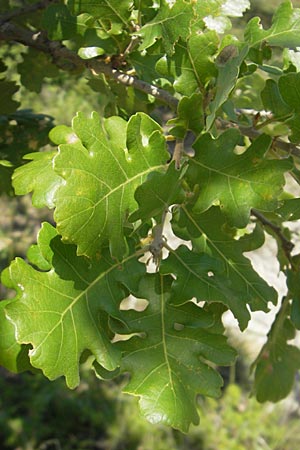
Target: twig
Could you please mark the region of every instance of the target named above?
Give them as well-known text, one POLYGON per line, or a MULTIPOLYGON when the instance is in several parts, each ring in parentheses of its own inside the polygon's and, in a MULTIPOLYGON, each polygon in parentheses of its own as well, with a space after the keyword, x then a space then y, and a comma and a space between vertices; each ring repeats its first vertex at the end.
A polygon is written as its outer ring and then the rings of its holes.
POLYGON ((153 96, 157 99, 169 105, 172 109, 176 109, 179 101, 173 96, 166 91, 161 89, 156 86, 146 82, 126 73, 113 68, 108 64, 100 60, 92 59, 85 62, 85 66, 91 70, 93 74, 97 75, 102 74, 106 75, 109 78, 115 79, 117 81, 127 86, 131 86, 145 93, 153 96))
MULTIPOLYGON (((300 148, 292 143, 286 142, 280 139, 274 137, 273 142, 273 148, 276 148, 294 156, 300 157, 300 148)), ((257 138, 257 137, 262 134, 257 130, 253 129, 255 128, 249 127, 239 126, 241 133, 248 137, 253 138, 257 138)))
POLYGON ((173 96, 166 91, 126 73, 113 68, 110 65, 99 59, 83 60, 74 52, 68 49, 58 41, 50 41, 45 34, 41 32, 35 33, 27 29, 21 27, 10 22, 6 22, 0 26, 0 40, 10 41, 14 41, 41 51, 51 55, 55 64, 59 67, 65 70, 85 68, 89 69, 92 73, 97 75, 102 74, 126 86, 131 86, 140 91, 153 96, 157 99, 165 103, 172 109, 176 109, 179 101, 173 96))
MULTIPOLYGON (((248 127, 232 122, 224 120, 225 119, 217 118, 216 123, 217 127, 221 129, 234 128, 238 128, 243 135, 248 137, 251 139, 255 139, 261 135, 262 133, 253 127, 248 127)), ((277 149, 289 154, 289 155, 293 155, 300 158, 300 148, 296 145, 282 140, 274 137, 273 142, 273 148, 277 148, 277 149)))
POLYGON ((175 167, 178 171, 180 168, 181 164, 181 160, 184 150, 184 144, 183 139, 178 139, 180 138, 176 139, 176 143, 174 149, 172 160, 173 161, 175 161, 175 167))
POLYGON ((149 251, 151 252, 153 261, 156 266, 156 270, 158 271, 160 262, 162 257, 162 250, 165 245, 165 239, 163 233, 166 218, 168 210, 167 209, 163 211, 162 216, 161 223, 156 224, 153 228, 152 231, 153 239, 149 246, 149 251))
POLYGON ((294 248, 294 244, 289 240, 285 237, 280 227, 275 224, 267 219, 264 215, 257 210, 255 209, 251 209, 251 214, 257 218, 263 225, 269 227, 276 234, 280 241, 285 254, 290 263, 293 265, 291 254, 291 252, 294 248))

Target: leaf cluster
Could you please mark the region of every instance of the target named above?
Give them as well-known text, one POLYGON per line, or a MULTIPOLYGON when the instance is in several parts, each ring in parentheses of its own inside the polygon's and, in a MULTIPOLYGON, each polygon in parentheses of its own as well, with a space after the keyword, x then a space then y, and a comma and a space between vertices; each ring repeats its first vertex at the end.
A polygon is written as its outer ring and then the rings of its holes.
MULTIPOLYGON (((2 283, 15 291, 15 298, 0 302, 0 363, 12 371, 39 370, 52 380, 63 375, 70 389, 78 386, 80 364, 90 357, 97 377, 108 379, 123 373, 130 374, 126 392, 139 397, 141 410, 151 423, 161 422, 184 431, 198 422, 197 395, 217 397, 221 394, 222 381, 217 368, 235 363, 236 353, 224 337, 223 314, 231 310, 242 331, 247 327, 252 311, 269 311, 270 304, 277 304, 277 292, 254 269, 245 253, 263 246, 266 231, 273 235, 278 243, 280 267, 288 276, 288 293, 269 333, 267 342, 255 362, 255 391, 260 401, 281 399, 289 393, 300 364, 299 350, 289 342, 299 327, 299 255, 292 253, 293 244, 283 222, 299 219, 299 202, 284 191, 287 174, 299 182, 299 69, 294 62, 300 43, 300 12, 287 0, 279 6, 268 29, 263 28, 258 17, 249 20, 242 40, 229 33, 232 16, 241 16, 250 2, 206 0, 108 1, 71 0, 37 4, 30 20, 24 12, 12 9, 0 22, 0 39, 9 40, 10 34, 29 47, 17 66, 21 84, 30 90, 39 91, 45 77, 56 77, 59 70, 85 74, 89 69, 90 85, 103 99, 103 116, 94 111, 89 117, 78 112, 71 126, 57 125, 48 135, 54 146, 52 150, 26 154, 27 164, 14 163, 13 186, 17 195, 31 193, 34 206, 53 208, 55 225, 42 224, 36 244, 28 250, 28 263, 18 257, 2 274, 2 283), (173 111, 168 122, 156 120, 161 100, 173 111), (183 241, 177 248, 167 235, 170 231, 183 241), (255 104, 249 109, 249 94, 255 88, 255 104), (29 28, 40 29, 39 38, 33 39, 29 28), (192 135, 192 148, 186 144, 192 135)), ((20 121, 12 95, 16 86, 5 79, 7 113, 20 121)), ((31 121, 19 139, 29 140, 31 121)), ((36 144, 43 145, 45 126, 36 144)), ((18 143, 12 139, 10 150, 18 143)))

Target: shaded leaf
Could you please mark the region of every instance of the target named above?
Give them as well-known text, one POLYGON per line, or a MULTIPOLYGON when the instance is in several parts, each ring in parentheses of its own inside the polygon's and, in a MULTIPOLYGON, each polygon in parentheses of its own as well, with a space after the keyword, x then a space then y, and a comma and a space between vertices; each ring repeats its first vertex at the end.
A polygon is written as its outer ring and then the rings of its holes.
POLYGON ((300 108, 299 104, 300 98, 300 73, 289 73, 279 78, 278 85, 281 94, 283 99, 290 108, 292 113, 294 113, 291 118, 286 121, 292 132, 291 136, 289 136, 290 141, 296 143, 300 142, 300 127, 299 123, 300 119, 300 108))
POLYGON ((77 15, 81 13, 88 13, 95 18, 99 18, 101 23, 107 24, 107 26, 113 30, 114 26, 114 23, 121 24, 126 28, 128 28, 128 24, 131 11, 132 0, 99 0, 96 2, 92 0, 68 0, 68 5, 73 13, 77 15))
POLYGON ((139 219, 146 220, 150 218, 157 218, 161 219, 162 214, 167 211, 168 207, 173 204, 182 202, 184 199, 184 193, 181 187, 181 179, 182 175, 175 167, 174 163, 168 167, 167 173, 161 173, 155 172, 151 173, 146 181, 138 187, 135 193, 135 198, 139 205, 139 209, 132 214, 129 218, 130 221, 135 221, 139 219))
POLYGON ((299 329, 300 331, 300 276, 299 272, 294 272, 290 270, 286 270, 287 280, 287 286, 289 290, 289 293, 292 299, 291 314, 291 320, 298 331, 299 329))
POLYGON ((211 78, 216 76, 217 72, 215 65, 212 58, 217 52, 219 41, 217 34, 212 31, 207 32, 192 34, 187 43, 179 42, 175 47, 175 51, 172 57, 165 55, 157 62, 156 67, 157 71, 162 75, 167 77, 173 81, 174 89, 181 94, 188 96, 194 94, 197 89, 203 90, 204 87, 211 78))
POLYGON ((281 161, 267 159, 265 155, 271 145, 271 137, 263 135, 256 139, 244 153, 238 155, 233 151, 239 143, 240 135, 237 130, 229 129, 220 135, 217 139, 213 139, 209 134, 202 135, 193 146, 196 152, 195 157, 190 160, 187 176, 193 185, 199 185, 199 194, 193 209, 198 212, 203 212, 218 201, 230 225, 243 229, 249 222, 251 207, 267 211, 274 210, 278 205, 278 197, 285 183, 284 173, 292 168, 290 159, 281 161))
POLYGON ((87 27, 82 26, 82 24, 78 23, 78 18, 72 14, 66 5, 60 4, 50 4, 43 14, 42 26, 47 30, 47 34, 50 40, 57 40, 74 39, 77 34, 83 35, 85 32, 87 27))
POLYGON ((198 253, 195 251, 190 251, 186 246, 181 246, 176 251, 172 251, 168 257, 160 263, 160 272, 163 274, 172 274, 176 277, 172 284, 171 304, 180 304, 195 297, 197 301, 216 302, 221 302, 230 309, 239 322, 242 329, 246 327, 250 317, 247 306, 250 296, 245 293, 239 283, 232 283, 232 279, 228 279, 228 263, 226 263, 226 254, 223 259, 219 256, 215 258, 204 253, 198 253))
POLYGON ((181 307, 175 307, 169 304, 171 278, 155 274, 146 276, 142 281, 140 288, 141 295, 149 300, 149 304, 146 310, 142 314, 136 311, 124 312, 123 319, 127 325, 123 332, 131 331, 137 333, 143 333, 142 337, 137 336, 119 344, 120 349, 124 352, 121 369, 125 372, 130 372, 131 378, 124 391, 140 397, 140 406, 143 413, 150 422, 155 423, 161 422, 186 432, 191 422, 197 424, 199 420, 194 396, 198 393, 211 396, 219 396, 222 383, 221 377, 211 366, 209 362, 221 365, 228 365, 234 362, 235 356, 234 350, 227 345, 225 337, 210 330, 214 325, 213 316, 209 313, 191 303, 186 304, 181 307))
POLYGON ((168 1, 164 0, 160 0, 160 7, 155 17, 150 21, 143 25, 138 33, 143 39, 139 48, 141 51, 146 49, 153 45, 158 39, 161 39, 161 44, 168 55, 172 55, 174 52, 174 44, 181 38, 186 41, 190 33, 190 25, 194 15, 193 7, 191 1, 177 0, 171 7, 168 1))
POLYGON ((204 126, 203 101, 203 97, 200 93, 196 93, 189 97, 182 97, 179 102, 177 110, 177 117, 168 121, 168 125, 173 125, 169 132, 174 136, 181 138, 184 138, 187 132, 187 131, 191 131, 198 135, 202 130, 204 126))
POLYGON ((291 109, 285 101, 284 101, 279 89, 278 84, 271 79, 266 80, 266 84, 264 89, 261 93, 263 104, 265 109, 273 113, 274 117, 283 118, 291 113, 291 109))
MULTIPOLYGON (((245 329, 250 318, 249 310, 245 304, 249 304, 251 311, 260 310, 268 312, 268 301, 276 304, 278 293, 259 276, 243 253, 260 247, 264 241, 264 234, 257 226, 252 234, 247 234, 239 239, 235 239, 235 230, 226 229, 225 218, 218 207, 212 207, 206 213, 198 214, 185 208, 181 208, 179 216, 174 218, 172 225, 176 235, 187 240, 191 239, 193 244, 193 251, 200 253, 206 253, 219 262, 214 269, 208 269, 207 274, 210 270, 217 280, 209 280, 213 287, 219 287, 217 279, 220 273, 222 281, 223 275, 222 265, 224 267, 227 280, 224 284, 224 297, 222 301, 220 292, 214 290, 215 295, 219 295, 219 300, 229 306, 237 318, 241 329, 245 329)), ((180 256, 177 265, 182 274, 185 269, 192 277, 193 264, 196 257, 192 257, 190 266, 184 263, 180 256)), ((212 291, 208 290, 208 300, 212 291)), ((201 266, 195 272, 201 271, 201 266)), ((176 294, 174 285, 174 296, 176 294)), ((206 276, 204 282, 208 280, 206 276)))
POLYGON ((276 210, 276 213, 280 215, 285 221, 289 221, 298 220, 300 219, 300 198, 293 198, 291 199, 287 199, 283 200, 283 203, 281 207, 276 210))
POLYGON ((29 47, 27 53, 23 54, 23 61, 17 65, 19 74, 21 75, 21 83, 30 91, 40 93, 45 77, 50 78, 58 76, 58 68, 52 62, 50 56, 38 50, 29 47))
MULTIPOLYGON (((216 85, 216 91, 215 96, 213 100, 210 105, 210 110, 212 112, 208 115, 206 125, 208 131, 213 124, 218 110, 225 102, 228 98, 234 88, 236 84, 241 66, 248 52, 248 46, 244 45, 239 51, 239 53, 233 57, 234 53, 230 53, 229 59, 227 58, 219 60, 218 67, 218 73, 216 85)), ((237 47, 233 45, 229 46, 237 49, 237 47)))
POLYGON ((288 0, 280 5, 273 17, 272 25, 268 30, 264 30, 260 22, 260 17, 255 17, 249 21, 246 27, 245 34, 245 39, 252 47, 264 41, 271 45, 293 48, 300 46, 300 9, 296 8, 294 10, 292 3, 288 0))
POLYGON ((290 392, 294 384, 296 372, 300 369, 300 350, 293 345, 288 344, 288 341, 295 337, 295 328, 289 318, 282 320, 276 320, 282 315, 280 310, 268 336, 268 339, 255 363, 255 371, 254 392, 259 402, 271 401, 276 402, 286 397, 290 392))
POLYGON ((27 152, 38 151, 42 147, 49 143, 48 135, 49 131, 53 126, 53 118, 43 114, 35 114, 30 110, 20 110, 12 114, 0 116, 0 132, 1 136, 0 149, 0 159, 3 163, 0 163, 0 192, 5 192, 10 193, 13 191, 12 186, 12 178, 13 170, 24 164, 23 157, 27 152))
POLYGON ((20 104, 19 102, 12 99, 12 96, 17 92, 19 88, 15 82, 11 81, 0 80, 0 114, 5 115, 15 112, 20 104))

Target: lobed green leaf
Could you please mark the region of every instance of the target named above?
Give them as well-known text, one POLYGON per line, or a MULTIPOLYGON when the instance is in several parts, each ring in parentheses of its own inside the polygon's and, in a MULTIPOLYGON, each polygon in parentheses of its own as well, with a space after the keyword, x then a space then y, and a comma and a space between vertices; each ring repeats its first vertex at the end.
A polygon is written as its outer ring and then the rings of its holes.
MULTIPOLYGON (((125 388, 125 392, 140 397, 140 406, 143 413, 150 422, 155 423, 160 422, 187 432, 191 423, 197 424, 199 420, 195 400, 196 393, 215 397, 220 395, 222 380, 219 374, 212 368, 212 364, 227 365, 233 363, 235 356, 235 351, 229 347, 224 336, 214 331, 214 316, 192 303, 188 303, 179 307, 175 307, 170 304, 170 277, 163 277, 157 274, 152 274, 143 278, 140 287, 140 295, 150 300, 147 308, 142 314, 136 311, 124 312, 123 319, 125 323, 123 332, 128 333, 128 328, 132 333, 142 333, 118 345, 124 354, 121 367, 122 371, 130 373, 130 380, 125 388)), ((122 328, 117 331, 122 333, 122 328)))
POLYGON ((264 156, 271 145, 271 137, 263 135, 256 139, 244 153, 237 155, 234 151, 240 140, 240 133, 234 129, 230 129, 221 134, 217 139, 213 139, 208 133, 203 135, 194 143, 195 157, 190 160, 187 176, 192 186, 199 185, 199 195, 194 204, 194 210, 200 213, 206 210, 218 201, 231 226, 242 228, 246 226, 249 221, 251 208, 256 208, 265 211, 271 211, 278 207, 278 197, 285 183, 284 173, 292 167, 290 159, 281 161, 268 159, 264 156))
POLYGON ((175 217, 172 224, 175 234, 187 240, 192 239, 194 256, 188 250, 182 250, 172 256, 169 262, 163 262, 162 270, 169 273, 174 271, 178 278, 172 286, 174 302, 178 303, 180 294, 185 287, 187 291, 182 297, 194 295, 198 300, 213 301, 220 301, 230 308, 237 319, 241 329, 245 329, 250 319, 248 304, 252 311, 259 310, 268 311, 268 302, 277 303, 277 292, 265 282, 254 270, 249 260, 244 256, 244 252, 251 251, 261 246, 264 241, 264 235, 258 227, 251 234, 247 234, 239 239, 235 239, 235 230, 228 229, 224 216, 218 207, 213 207, 204 213, 199 214, 184 207, 179 212, 179 218, 175 217), (208 254, 213 260, 206 260, 201 254, 208 254), (186 287, 186 280, 191 282, 186 287), (206 263, 201 267, 201 261, 206 263), (182 252, 188 254, 183 257, 182 252), (223 292, 219 291, 223 285, 223 292))
POLYGON ((278 8, 273 17, 272 25, 268 30, 264 30, 260 22, 260 18, 256 17, 249 21, 246 27, 245 34, 245 39, 251 46, 255 46, 265 41, 271 45, 294 49, 300 46, 300 9, 296 8, 294 9, 291 1, 285 0, 278 8))
POLYGON ((39 234, 37 249, 29 255, 37 269, 25 263, 22 259, 18 258, 3 273, 2 280, 5 285, 16 290, 16 297, 5 304, 5 313, 15 328, 16 343, 29 345, 33 348, 29 350, 30 364, 34 367, 41 369, 48 378, 53 379, 63 375, 69 387, 73 388, 79 384, 79 364, 81 355, 87 351, 94 355, 96 361, 107 370, 114 370, 120 362, 120 352, 111 342, 112 334, 108 327, 108 316, 120 317, 119 305, 129 288, 133 293, 137 290, 140 277, 144 274, 144 266, 138 262, 134 253, 119 264, 111 260, 107 249, 97 260, 89 261, 84 257, 77 257, 75 246, 62 244, 60 237, 51 225, 44 223, 39 234))

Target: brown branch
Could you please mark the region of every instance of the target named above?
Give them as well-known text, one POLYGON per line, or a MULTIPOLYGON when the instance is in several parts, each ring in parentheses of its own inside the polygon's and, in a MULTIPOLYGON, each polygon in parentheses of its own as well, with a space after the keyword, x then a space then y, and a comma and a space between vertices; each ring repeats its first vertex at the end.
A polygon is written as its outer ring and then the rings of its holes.
POLYGON ((45 33, 41 32, 35 33, 27 29, 21 27, 10 22, 5 22, 0 27, 0 40, 7 41, 14 41, 51 55, 54 63, 59 67, 65 70, 71 70, 87 68, 95 75, 103 74, 109 78, 114 80, 126 86, 131 86, 140 91, 153 96, 157 99, 165 103, 172 109, 176 109, 179 101, 168 92, 156 86, 146 82, 126 73, 113 68, 112 66, 99 59, 83 60, 74 52, 68 49, 58 41, 52 41, 48 39, 45 33))
MULTIPOLYGON (((282 140, 274 137, 273 142, 273 148, 276 148, 289 154, 295 156, 300 157, 300 148, 297 146, 291 143, 282 140)), ((253 138, 257 138, 257 137, 262 134, 257 130, 251 127, 238 126, 242 134, 248 137, 253 138)))
POLYGON ((280 227, 275 224, 267 219, 264 215, 257 210, 255 209, 251 209, 251 214, 257 218, 261 223, 263 225, 268 227, 276 234, 279 239, 281 243, 282 248, 287 258, 292 265, 293 265, 291 254, 292 249, 293 251, 294 245, 291 241, 286 238, 282 231, 280 227))
POLYGON ((172 161, 175 161, 175 167, 178 171, 180 169, 181 165, 181 159, 184 152, 184 144, 183 139, 181 139, 177 138, 176 141, 173 154, 172 161))
POLYGON ((85 66, 91 70, 95 75, 103 74, 110 78, 114 79, 118 82, 127 86, 131 86, 145 93, 153 96, 157 99, 169 105, 172 109, 176 109, 178 105, 179 101, 173 96, 166 91, 156 86, 146 82, 124 72, 114 69, 108 64, 101 60, 92 59, 84 62, 85 66))
POLYGON ((42 9, 46 9, 50 4, 53 4, 58 3, 59 0, 40 0, 42 1, 36 3, 23 6, 24 7, 17 8, 7 12, 8 13, 1 14, 0 19, 0 26, 6 22, 7 22, 15 18, 26 14, 35 12, 42 9))
MULTIPOLYGON (((261 135, 262 133, 253 127, 248 127, 232 122, 219 118, 216 120, 216 124, 219 129, 238 128, 243 135, 248 137, 251 139, 255 139, 261 135)), ((289 155, 293 155, 300 158, 300 149, 297 145, 281 140, 283 139, 275 138, 273 140, 273 149, 277 149, 289 154, 289 155)))

